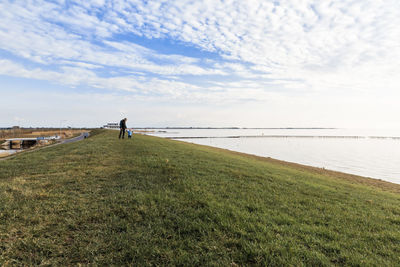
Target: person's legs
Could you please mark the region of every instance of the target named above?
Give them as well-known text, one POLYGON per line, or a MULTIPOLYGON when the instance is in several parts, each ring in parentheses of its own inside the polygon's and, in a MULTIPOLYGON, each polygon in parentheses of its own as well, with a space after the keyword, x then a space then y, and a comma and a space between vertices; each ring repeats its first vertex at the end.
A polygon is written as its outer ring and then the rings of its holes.
POLYGON ((119 137, 120 140, 121 136, 125 131, 122 127, 120 130, 119 137))
POLYGON ((126 129, 123 128, 122 131, 122 139, 124 139, 126 129))

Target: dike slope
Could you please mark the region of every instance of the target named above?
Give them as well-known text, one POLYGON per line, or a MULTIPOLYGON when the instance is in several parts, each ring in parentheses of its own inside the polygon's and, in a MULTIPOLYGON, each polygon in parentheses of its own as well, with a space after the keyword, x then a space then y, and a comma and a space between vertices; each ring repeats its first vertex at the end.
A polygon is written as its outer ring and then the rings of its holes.
POLYGON ((133 139, 118 140, 116 131, 92 131, 91 137, 85 140, 20 155, 0 163, 0 265, 133 265, 137 266, 158 265, 214 265, 225 266, 248 265, 294 266, 309 265, 327 266, 336 265, 361 265, 394 266, 400 262, 400 196, 399 185, 319 169, 202 146, 148 136, 134 135, 133 139))

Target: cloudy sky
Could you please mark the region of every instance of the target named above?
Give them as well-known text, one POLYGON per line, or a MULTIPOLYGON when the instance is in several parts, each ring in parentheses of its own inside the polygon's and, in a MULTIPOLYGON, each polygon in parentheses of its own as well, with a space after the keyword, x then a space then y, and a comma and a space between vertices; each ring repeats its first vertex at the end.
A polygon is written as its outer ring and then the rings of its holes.
POLYGON ((177 1, 155 0, 39 1, 4 1, 0 2, 0 127, 15 125, 32 126, 100 126, 107 122, 119 121, 121 117, 128 117, 128 126, 231 126, 254 127, 337 127, 400 128, 400 1, 396 0, 203 0, 181 0, 177 1))

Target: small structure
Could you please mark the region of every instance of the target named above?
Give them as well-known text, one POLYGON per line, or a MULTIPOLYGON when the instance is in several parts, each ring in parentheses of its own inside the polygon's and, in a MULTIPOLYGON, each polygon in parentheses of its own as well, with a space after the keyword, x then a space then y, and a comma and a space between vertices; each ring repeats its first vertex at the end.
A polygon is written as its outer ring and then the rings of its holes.
POLYGON ((107 123, 107 124, 103 126, 103 128, 108 129, 119 129, 119 123, 107 123))
POLYGON ((2 145, 6 145, 8 148, 9 149, 19 149, 29 147, 36 145, 38 141, 37 138, 9 138, 11 139, 6 139, 6 143, 2 145))
POLYGON ((39 143, 43 144, 44 143, 48 143, 49 140, 53 140, 60 139, 60 137, 56 136, 49 136, 51 137, 47 137, 27 138, 13 138, 5 139, 6 143, 2 144, 3 147, 7 147, 7 149, 15 149, 28 148, 33 146, 39 143))

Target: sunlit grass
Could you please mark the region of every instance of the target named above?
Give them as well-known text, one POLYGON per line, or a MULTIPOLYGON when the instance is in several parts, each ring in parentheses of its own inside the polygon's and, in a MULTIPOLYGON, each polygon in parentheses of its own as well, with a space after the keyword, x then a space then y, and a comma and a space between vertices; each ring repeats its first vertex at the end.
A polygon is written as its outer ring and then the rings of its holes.
POLYGON ((75 265, 80 264, 115 265, 217 265, 221 266, 238 265, 361 265, 394 266, 400 262, 400 196, 395 185, 385 191, 373 185, 363 184, 354 179, 280 163, 212 148, 152 137, 136 135, 132 139, 118 140, 116 131, 100 131, 83 141, 26 154, 0 162, 0 265, 75 265))

